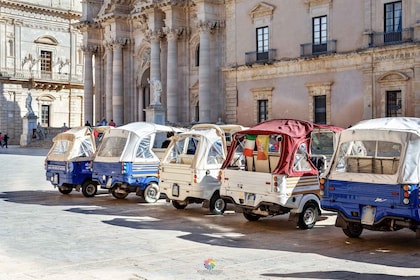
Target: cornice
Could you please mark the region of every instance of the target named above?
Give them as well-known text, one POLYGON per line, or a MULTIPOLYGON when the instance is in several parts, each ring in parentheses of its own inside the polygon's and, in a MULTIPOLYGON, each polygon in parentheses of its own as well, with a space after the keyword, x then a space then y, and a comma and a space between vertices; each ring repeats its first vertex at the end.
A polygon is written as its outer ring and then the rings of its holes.
POLYGON ((42 14, 46 14, 70 20, 76 20, 81 18, 81 12, 74 11, 70 10, 64 10, 51 7, 37 5, 33 4, 14 1, 6 0, 0 0, 0 4, 3 8, 7 8, 17 10, 21 10, 27 12, 37 13, 42 14))

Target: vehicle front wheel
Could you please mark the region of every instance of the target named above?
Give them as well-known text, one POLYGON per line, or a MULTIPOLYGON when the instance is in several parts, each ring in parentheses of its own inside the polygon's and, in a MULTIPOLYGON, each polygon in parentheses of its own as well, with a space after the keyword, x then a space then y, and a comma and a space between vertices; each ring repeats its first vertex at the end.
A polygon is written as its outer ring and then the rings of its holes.
POLYGON ((209 208, 213 215, 222 215, 226 209, 227 205, 226 201, 222 199, 218 193, 215 193, 210 200, 209 208))
POLYGON ((299 215, 298 227, 301 229, 309 229, 313 228, 318 218, 319 209, 316 203, 312 202, 307 202, 304 207, 302 211, 299 215))
POLYGON ((361 234, 363 230, 363 227, 358 223, 347 223, 347 224, 346 228, 342 228, 343 231, 348 237, 353 238, 358 238, 361 234))
POLYGON ((172 200, 172 205, 177 209, 185 209, 188 204, 187 203, 182 201, 172 200))
POLYGON ((254 214, 249 210, 247 209, 243 209, 243 216, 249 221, 257 221, 259 220, 261 216, 254 214))
POLYGON ((157 184, 154 182, 153 182, 149 184, 144 191, 144 198, 147 203, 155 203, 160 197, 160 192, 158 184, 157 184))
POLYGON ((91 181, 86 181, 82 186, 82 192, 85 197, 92 197, 96 195, 97 191, 97 184, 91 181))
POLYGON ((116 191, 118 190, 114 190, 113 189, 112 194, 114 197, 115 198, 119 199, 123 199, 127 197, 128 193, 127 192, 123 192, 120 190, 116 191))
POLYGON ((70 186, 62 186, 58 187, 59 192, 62 194, 69 194, 71 193, 73 188, 70 186))

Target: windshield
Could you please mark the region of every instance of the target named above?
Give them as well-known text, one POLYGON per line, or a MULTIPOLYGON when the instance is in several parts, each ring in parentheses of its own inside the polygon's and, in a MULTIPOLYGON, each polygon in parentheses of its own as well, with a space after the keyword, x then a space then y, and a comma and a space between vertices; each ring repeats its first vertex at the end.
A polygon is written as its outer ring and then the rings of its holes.
POLYGON ((380 174, 386 174, 391 175, 396 173, 397 171, 401 154, 401 144, 387 141, 363 140, 365 141, 350 141, 341 143, 338 151, 337 162, 335 170, 339 172, 365 173, 380 174))
POLYGON ((60 140, 55 142, 54 148, 51 154, 54 155, 61 155, 65 154, 68 150, 71 142, 67 140, 60 140))
POLYGON ((100 157, 120 157, 124 149, 127 139, 128 138, 122 137, 114 137, 110 136, 112 137, 107 137, 103 139, 100 147, 99 148, 97 155, 100 157))
POLYGON ((184 138, 181 138, 176 141, 174 145, 169 148, 168 156, 165 161, 166 162, 175 163, 182 163, 182 158, 186 156, 187 155, 194 155, 197 147, 198 145, 199 140, 193 137, 188 137, 184 138))

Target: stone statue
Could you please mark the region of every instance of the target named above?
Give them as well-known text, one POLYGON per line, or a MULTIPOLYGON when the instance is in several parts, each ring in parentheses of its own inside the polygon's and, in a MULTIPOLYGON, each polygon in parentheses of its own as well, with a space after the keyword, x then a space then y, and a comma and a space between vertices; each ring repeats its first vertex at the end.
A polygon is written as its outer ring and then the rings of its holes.
POLYGON ((26 105, 25 105, 27 109, 28 110, 27 115, 34 115, 34 111, 33 111, 31 103, 32 103, 32 97, 30 92, 29 91, 26 99, 26 105))
POLYGON ((160 80, 156 79, 155 79, 151 81, 148 78, 147 80, 151 87, 153 93, 154 99, 153 103, 152 104, 156 105, 160 105, 160 98, 162 90, 162 86, 160 80))

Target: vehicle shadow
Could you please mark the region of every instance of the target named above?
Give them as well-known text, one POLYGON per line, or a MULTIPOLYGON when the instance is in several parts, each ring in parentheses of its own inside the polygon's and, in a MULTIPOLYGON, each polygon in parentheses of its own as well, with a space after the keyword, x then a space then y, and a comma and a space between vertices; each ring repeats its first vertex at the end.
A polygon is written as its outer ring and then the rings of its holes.
MULTIPOLYGON (((415 238, 415 233, 406 229, 396 232, 378 232, 364 231, 361 237, 353 239, 345 236, 341 229, 334 227, 335 215, 329 212, 322 215, 319 221, 312 230, 303 230, 297 229, 295 224, 289 221, 287 215, 265 218, 255 222, 250 222, 245 219, 242 214, 231 211, 224 215, 210 215, 208 209, 204 209, 199 204, 189 205, 185 210, 176 210, 171 204, 161 200, 154 204, 145 203, 141 197, 130 195, 125 199, 115 199, 109 194, 86 198, 80 193, 72 193, 64 196, 57 191, 13 191, 0 193, 0 199, 11 203, 30 204, 45 206, 68 206, 64 211, 86 215, 101 215, 102 222, 109 225, 140 230, 148 230, 175 231, 179 232, 176 238, 205 244, 236 248, 243 248, 285 251, 296 253, 314 253, 329 257, 367 263, 387 265, 395 267, 414 268, 419 268, 418 260, 420 255, 420 240, 415 238)), ((310 278, 314 275, 280 274, 267 275, 280 278, 287 277, 301 277, 310 278)), ((315 278, 331 278, 330 272, 316 272, 315 278)), ((347 275, 356 278, 366 276, 357 274, 347 275)), ((370 274, 365 277, 382 276, 382 274, 374 275, 370 274)), ((390 275, 384 275, 384 279, 390 275)))

